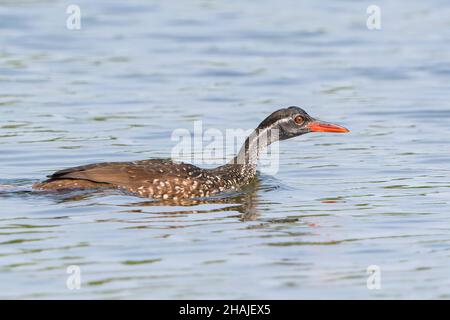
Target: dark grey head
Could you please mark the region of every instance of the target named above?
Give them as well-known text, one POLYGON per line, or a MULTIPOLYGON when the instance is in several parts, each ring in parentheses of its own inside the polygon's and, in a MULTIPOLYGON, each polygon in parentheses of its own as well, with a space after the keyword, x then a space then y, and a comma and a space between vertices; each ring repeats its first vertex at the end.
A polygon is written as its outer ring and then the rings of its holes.
POLYGON ((274 112, 263 121, 259 125, 246 140, 238 154, 230 163, 233 164, 250 164, 255 167, 258 158, 263 149, 272 143, 279 140, 284 140, 310 132, 348 132, 349 130, 341 126, 320 121, 312 117, 299 107, 292 106, 287 108, 281 109, 274 112))
POLYGON ((310 132, 331 132, 344 133, 349 131, 349 130, 341 126, 320 121, 310 116, 302 109, 292 105, 291 107, 280 109, 274 112, 265 119, 257 128, 258 131, 265 130, 278 130, 279 140, 284 140, 310 132))

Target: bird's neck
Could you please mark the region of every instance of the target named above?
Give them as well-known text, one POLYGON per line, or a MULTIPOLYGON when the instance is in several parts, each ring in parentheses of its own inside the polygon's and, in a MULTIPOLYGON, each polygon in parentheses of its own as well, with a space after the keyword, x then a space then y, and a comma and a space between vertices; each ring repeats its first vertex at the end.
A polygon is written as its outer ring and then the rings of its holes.
POLYGON ((247 137, 245 141, 237 155, 229 162, 229 164, 242 166, 242 170, 254 170, 256 173, 256 168, 257 162, 260 156, 270 144, 278 140, 279 140, 278 131, 277 129, 265 128, 257 128, 247 137))
POLYGON ((226 164, 217 168, 213 169, 215 175, 219 176, 224 180, 233 181, 234 184, 238 186, 247 184, 255 178, 256 174, 256 168, 258 159, 265 149, 273 142, 279 140, 278 131, 277 129, 270 129, 257 127, 247 138, 237 155, 226 164))

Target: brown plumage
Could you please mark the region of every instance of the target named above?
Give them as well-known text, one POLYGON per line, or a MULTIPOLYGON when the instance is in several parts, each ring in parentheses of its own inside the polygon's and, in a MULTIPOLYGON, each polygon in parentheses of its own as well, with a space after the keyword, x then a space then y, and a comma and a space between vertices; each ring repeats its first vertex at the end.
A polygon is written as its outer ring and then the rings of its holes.
POLYGON ((166 159, 157 159, 128 162, 109 162, 93 164, 65 169, 50 175, 48 180, 35 184, 34 188, 40 190, 95 189, 107 188, 123 190, 144 197, 159 199, 171 199, 175 200, 191 198, 207 197, 222 192, 238 189, 250 183, 256 177, 256 163, 259 155, 264 148, 272 142, 279 140, 283 140, 309 132, 314 131, 347 132, 345 128, 335 125, 323 123, 312 118, 304 111, 296 106, 278 110, 265 119, 247 139, 237 156, 228 164, 212 169, 203 169, 191 164, 174 162, 166 159), (273 129, 277 130, 277 135, 262 138, 262 135, 273 129))
POLYGON ((203 169, 190 164, 174 162, 170 160, 153 159, 131 162, 108 162, 88 165, 61 170, 50 176, 48 180, 34 185, 35 189, 44 190, 83 189, 110 188, 121 189, 145 197, 149 197, 157 199, 178 199, 210 196, 226 190, 233 190, 248 183, 255 176, 256 170, 243 174, 243 170, 248 171, 249 168, 238 165, 228 165, 213 169, 203 169))

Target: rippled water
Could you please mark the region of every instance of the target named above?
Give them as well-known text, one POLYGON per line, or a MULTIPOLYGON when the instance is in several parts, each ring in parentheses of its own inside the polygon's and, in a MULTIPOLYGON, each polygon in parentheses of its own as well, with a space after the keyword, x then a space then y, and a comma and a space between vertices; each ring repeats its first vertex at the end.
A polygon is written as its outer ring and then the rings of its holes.
POLYGON ((447 1, 411 1, 402 5, 387 1, 377 1, 382 11, 382 30, 371 31, 366 28, 367 3, 356 1, 167 1, 161 2, 115 1, 107 3, 76 0, 82 11, 82 30, 66 30, 66 1, 1 1, 0 18, 0 298, 449 298, 450 276, 450 90, 450 7, 447 1), (194 120, 202 120, 205 128, 253 128, 271 111, 289 105, 303 106, 311 115, 350 127, 349 135, 311 134, 281 143, 280 169, 276 176, 261 174, 256 185, 232 197, 183 206, 168 206, 113 192, 96 193, 40 194, 30 192, 30 185, 57 169, 94 162, 131 160, 169 156, 174 143, 170 138, 174 128, 192 128, 194 120), (66 268, 72 264, 81 267, 81 290, 68 290, 66 268), (376 264, 381 269, 381 290, 368 290, 366 268, 376 264))

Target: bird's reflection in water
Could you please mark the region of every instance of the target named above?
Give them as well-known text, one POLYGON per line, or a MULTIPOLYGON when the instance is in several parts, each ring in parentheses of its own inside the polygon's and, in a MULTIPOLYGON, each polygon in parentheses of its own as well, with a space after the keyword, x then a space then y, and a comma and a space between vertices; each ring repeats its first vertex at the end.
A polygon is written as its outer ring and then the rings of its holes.
MULTIPOLYGON (((148 201, 134 202, 123 205, 129 207, 146 207, 169 206, 188 207, 187 210, 182 210, 170 211, 170 214, 187 214, 206 213, 223 212, 225 211, 238 212, 239 215, 230 216, 238 218, 242 221, 251 221, 256 220, 259 216, 257 212, 258 194, 259 181, 256 181, 239 192, 231 193, 214 197, 191 199, 167 200, 156 201, 150 200, 148 201), (218 208, 208 209, 195 209, 196 206, 203 205, 216 205, 218 204, 229 204, 229 206, 222 206, 218 208)), ((133 212, 143 212, 139 209, 131 210, 133 212)))
MULTIPOLYGON (((139 207, 186 207, 186 209, 172 211, 160 212, 163 214, 185 214, 208 213, 229 211, 238 212, 239 216, 230 216, 237 217, 242 221, 250 221, 258 219, 258 214, 256 209, 258 201, 258 191, 260 187, 260 180, 256 178, 254 182, 238 192, 223 194, 215 197, 188 199, 169 200, 153 200, 135 201, 127 203, 119 203, 118 206, 129 207, 135 208, 127 211, 131 213, 140 213, 145 212, 139 207), (222 206, 218 208, 200 209, 196 209, 195 206, 206 205, 216 205, 218 204, 229 204, 229 206, 222 206)), ((99 190, 93 193, 92 190, 90 192, 82 191, 72 191, 53 193, 55 192, 45 192, 49 195, 55 197, 56 203, 62 203, 77 202, 86 200, 103 195, 122 194, 120 191, 115 192, 99 190)))
MULTIPOLYGON (((102 199, 108 199, 108 204, 130 208, 124 212, 133 213, 145 213, 144 207, 168 207, 177 208, 174 210, 162 210, 159 212, 153 212, 167 215, 190 214, 200 214, 220 212, 237 212, 237 215, 230 215, 229 218, 236 218, 243 222, 248 221, 254 221, 261 218, 258 212, 258 204, 260 203, 261 193, 274 191, 280 188, 287 188, 275 178, 266 176, 262 177, 258 175, 254 181, 241 190, 233 193, 226 193, 212 197, 204 198, 169 200, 155 200, 136 197, 134 194, 128 194, 118 190, 98 190, 94 192, 91 190, 43 191, 36 191, 32 190, 20 191, 16 190, 7 192, 0 192, 0 196, 17 196, 26 197, 43 196, 50 198, 58 204, 67 204, 80 202, 84 206, 94 206, 99 205, 102 199), (142 201, 128 201, 131 197, 126 197, 124 202, 122 196, 131 196, 135 199, 142 199, 142 201), (204 205, 214 205, 214 207, 204 208, 204 205), (117 198, 107 198, 105 197, 120 196, 117 198)), ((290 223, 295 222, 299 219, 285 218, 287 219, 274 219, 264 220, 265 223, 290 223)))

